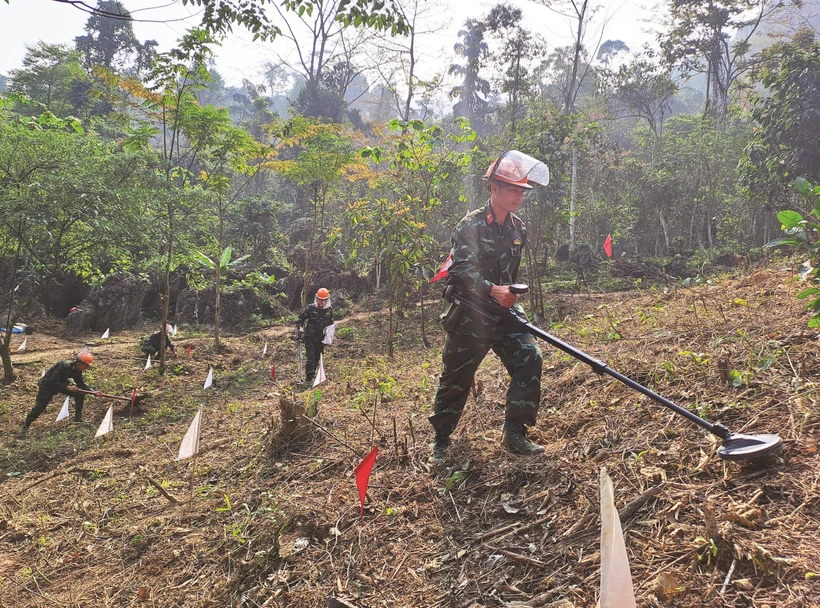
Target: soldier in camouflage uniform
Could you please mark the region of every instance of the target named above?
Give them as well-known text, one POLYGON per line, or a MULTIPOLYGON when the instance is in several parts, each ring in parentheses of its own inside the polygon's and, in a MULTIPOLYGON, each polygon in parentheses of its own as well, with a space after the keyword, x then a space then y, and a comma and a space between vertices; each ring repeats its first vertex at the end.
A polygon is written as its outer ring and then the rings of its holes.
POLYGON ((312 384, 324 347, 323 343, 325 328, 333 324, 333 316, 332 309, 329 303, 329 292, 325 287, 317 290, 314 303, 307 306, 300 314, 297 321, 297 329, 304 341, 306 354, 306 372, 304 382, 308 386, 312 384))
MULTIPOLYGON (((73 396, 75 401, 75 409, 74 422, 82 422, 82 412, 85 394, 77 392, 77 388, 84 390, 91 390, 83 379, 82 372, 91 367, 93 363, 93 356, 87 352, 81 352, 74 361, 63 361, 56 364, 45 373, 38 383, 39 388, 35 404, 27 416, 20 433, 21 437, 25 437, 29 427, 44 411, 55 395, 59 393, 73 396), (69 380, 73 380, 75 384, 69 384, 69 380)), ((94 394, 100 396, 99 391, 94 394)))
MULTIPOLYGON (((542 371, 542 356, 534 336, 502 321, 495 322, 473 311, 446 301, 441 318, 447 336, 442 355, 443 368, 435 401, 435 414, 429 418, 436 432, 432 460, 438 462, 443 461, 450 443, 450 437, 460 419, 476 370, 491 348, 500 359, 512 378, 506 397, 505 421, 502 437, 503 446, 511 452, 523 454, 542 454, 544 448, 527 440, 526 427, 535 424, 540 398, 540 382, 542 371)), ((502 306, 524 313, 516 303, 518 296, 510 292, 509 285, 516 282, 527 233, 521 219, 513 213, 522 204, 526 190, 530 189, 526 176, 515 161, 503 158, 492 163, 485 176, 489 183, 490 200, 484 208, 472 211, 457 225, 452 238, 451 264, 446 281, 458 291, 481 301, 495 300, 502 306)))

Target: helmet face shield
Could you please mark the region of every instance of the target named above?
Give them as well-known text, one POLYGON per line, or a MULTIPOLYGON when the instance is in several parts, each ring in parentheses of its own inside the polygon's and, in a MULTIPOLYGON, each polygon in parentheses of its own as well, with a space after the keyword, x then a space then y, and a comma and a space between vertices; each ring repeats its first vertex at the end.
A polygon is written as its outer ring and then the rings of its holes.
POLYGON ((516 150, 509 150, 490 165, 483 179, 489 181, 497 181, 517 186, 526 189, 533 188, 527 182, 533 182, 543 186, 548 185, 550 177, 548 168, 546 164, 528 155, 516 150))

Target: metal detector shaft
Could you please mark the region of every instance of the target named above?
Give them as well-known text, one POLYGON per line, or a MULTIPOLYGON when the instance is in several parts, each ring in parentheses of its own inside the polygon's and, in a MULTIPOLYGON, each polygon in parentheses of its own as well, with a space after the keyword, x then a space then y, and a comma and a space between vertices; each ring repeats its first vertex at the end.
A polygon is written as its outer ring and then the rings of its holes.
POLYGON ((487 307, 492 306, 492 312, 488 311, 485 307, 450 290, 446 296, 458 305, 464 306, 492 320, 507 319, 523 327, 526 331, 588 365, 598 374, 606 374, 683 416, 709 432, 723 439, 729 438, 731 434, 725 425, 711 423, 627 377, 610 368, 604 363, 575 348, 535 326, 519 316, 512 310, 487 303, 487 307))

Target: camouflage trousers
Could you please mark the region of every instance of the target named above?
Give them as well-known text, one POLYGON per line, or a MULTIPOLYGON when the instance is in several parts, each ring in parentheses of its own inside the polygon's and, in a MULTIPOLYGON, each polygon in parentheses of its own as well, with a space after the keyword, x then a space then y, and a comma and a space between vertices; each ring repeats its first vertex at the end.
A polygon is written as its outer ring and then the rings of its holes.
POLYGON ((35 405, 28 414, 25 420, 25 426, 28 427, 43 413, 53 398, 58 394, 64 394, 74 398, 75 411, 74 418, 75 421, 82 421, 82 412, 85 398, 85 394, 79 393, 72 393, 51 387, 40 387, 36 397, 35 405))
POLYGON ((438 434, 448 436, 453 432, 460 418, 478 367, 491 348, 500 359, 512 378, 506 396, 505 422, 519 423, 529 426, 535 425, 540 399, 540 383, 542 371, 542 355, 534 336, 512 329, 497 340, 484 340, 471 336, 448 333, 442 354, 443 368, 435 401, 435 414, 428 418, 438 434))

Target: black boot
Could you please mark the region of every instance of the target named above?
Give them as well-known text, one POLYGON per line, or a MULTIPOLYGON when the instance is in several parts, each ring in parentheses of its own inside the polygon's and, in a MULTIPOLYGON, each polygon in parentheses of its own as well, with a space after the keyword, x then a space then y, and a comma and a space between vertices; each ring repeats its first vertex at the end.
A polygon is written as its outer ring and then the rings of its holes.
POLYGON ((438 464, 443 463, 446 459, 448 450, 451 444, 451 441, 449 435, 444 435, 437 433, 432 447, 432 453, 430 459, 431 463, 438 464))
POLYGON ((534 443, 529 440, 526 435, 526 427, 520 423, 507 422, 504 426, 502 436, 502 443, 505 449, 512 453, 527 455, 534 455, 543 453, 545 451, 543 446, 534 443))

